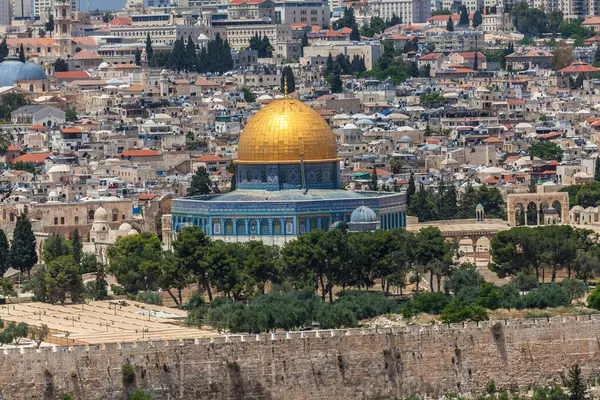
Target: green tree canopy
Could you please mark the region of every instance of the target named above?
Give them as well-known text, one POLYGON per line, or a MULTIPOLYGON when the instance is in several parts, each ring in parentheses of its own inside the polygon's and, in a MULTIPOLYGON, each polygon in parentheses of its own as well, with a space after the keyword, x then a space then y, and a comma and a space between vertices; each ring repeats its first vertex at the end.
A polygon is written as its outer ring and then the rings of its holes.
POLYGON ((196 171, 192 178, 190 186, 187 195, 190 196, 194 196, 208 194, 211 192, 211 182, 207 170, 203 167, 199 167, 196 171))
POLYGON ((9 262, 12 267, 18 270, 22 273, 27 272, 29 278, 29 276, 32 268, 34 267, 38 260, 36 249, 36 239, 32 229, 31 224, 27 216, 22 215, 17 217, 16 225, 13 234, 13 239, 11 245, 9 256, 9 262))
POLYGON ((159 286, 159 280, 163 266, 165 262, 165 255, 162 248, 162 243, 156 234, 148 232, 143 232, 137 235, 121 237, 113 247, 109 248, 108 252, 108 256, 110 263, 109 272, 113 274, 128 293, 136 293, 142 290, 156 290, 159 286))
POLYGON ((84 288, 82 278, 80 274, 79 268, 74 261, 72 255, 63 255, 49 262, 46 266, 46 274, 45 278, 47 299, 51 304, 59 303, 64 304, 68 296, 74 303, 80 302, 83 298, 84 288))
POLYGON ((538 141, 529 146, 529 154, 539 158, 543 160, 554 160, 559 162, 562 161, 563 154, 563 150, 558 144, 551 142, 542 141, 538 141))

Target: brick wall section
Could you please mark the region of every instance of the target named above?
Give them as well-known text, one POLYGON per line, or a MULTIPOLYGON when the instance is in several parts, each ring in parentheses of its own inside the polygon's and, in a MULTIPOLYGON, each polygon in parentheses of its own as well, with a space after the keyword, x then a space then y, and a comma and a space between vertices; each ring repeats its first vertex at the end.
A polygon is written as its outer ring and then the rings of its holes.
POLYGON ((231 336, 224 338, 134 344, 130 343, 84 346, 0 351, 0 399, 55 399, 67 391, 79 399, 124 399, 129 388, 122 383, 121 365, 128 362, 135 368, 136 385, 152 391, 155 399, 388 399, 394 396, 403 398, 415 393, 431 396, 438 396, 449 391, 466 393, 483 391, 492 378, 500 388, 526 388, 532 385, 561 384, 570 364, 579 363, 586 378, 594 379, 600 374, 599 347, 600 317, 581 316, 538 320, 490 322, 467 325, 411 327, 400 330, 377 332, 373 330, 327 331, 253 336, 231 336))

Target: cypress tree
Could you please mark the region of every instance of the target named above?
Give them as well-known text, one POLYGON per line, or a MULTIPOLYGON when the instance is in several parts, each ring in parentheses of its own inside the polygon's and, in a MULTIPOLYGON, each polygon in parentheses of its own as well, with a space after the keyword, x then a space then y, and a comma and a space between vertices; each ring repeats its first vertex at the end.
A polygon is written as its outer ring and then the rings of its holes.
POLYGON ((285 66, 282 71, 280 87, 282 94, 284 91, 285 78, 287 77, 287 93, 293 93, 295 90, 295 81, 293 72, 290 66, 285 66))
POLYGON ((468 26, 469 24, 469 15, 467 9, 465 5, 464 4, 461 8, 460 14, 459 25, 464 26, 468 26))
POLYGON ((17 219, 9 255, 9 263, 13 268, 18 270, 22 273, 27 272, 28 278, 30 278, 30 272, 37 262, 38 258, 36 251, 36 239, 32 229, 31 223, 25 215, 21 215, 17 219))
POLYGON ((135 65, 140 66, 141 66, 141 52, 139 48, 136 48, 135 55, 135 65))
POLYGON ((568 388, 569 386, 569 400, 585 400, 587 395, 587 391, 586 386, 582 379, 581 374, 581 369, 578 364, 574 364, 569 371, 568 388))
POLYGON ((452 18, 452 16, 449 16, 448 19, 446 27, 446 30, 450 32, 454 31, 454 24, 452 18))
POLYGON ((326 74, 332 73, 334 68, 334 64, 332 55, 333 54, 329 53, 326 63, 326 74))
POLYGON ((4 231, 4 230, 0 229, 0 277, 1 279, 9 268, 9 243, 4 231))
POLYGON ((24 64, 26 61, 24 48, 22 43, 21 43, 19 51, 19 61, 23 62, 24 64))
POLYGON ((145 46, 146 52, 146 59, 148 63, 150 63, 152 59, 153 55, 153 50, 152 43, 149 32, 147 34, 145 46))
POLYGON ((372 170, 371 176, 371 180, 369 184, 369 190, 373 191, 377 191, 378 189, 378 177, 377 172, 375 167, 373 167, 372 170))
POLYGON ((479 27, 482 23, 482 15, 480 11, 478 9, 474 14, 473 16, 472 25, 475 28, 479 27))
POLYGON ((596 158, 595 161, 595 165, 594 176, 595 180, 596 180, 600 181, 600 162, 599 158, 596 158))
POLYGON ((406 193, 406 197, 407 207, 411 204, 411 199, 414 195, 416 191, 415 183, 414 178, 414 174, 411 173, 408 184, 407 192, 406 193))
POLYGON ((188 36, 187 44, 185 50, 185 62, 187 71, 195 71, 196 67, 197 59, 197 55, 195 45, 192 39, 191 35, 188 36))
POLYGON ((4 38, 0 44, 0 62, 1 62, 8 56, 9 52, 6 38, 4 38))
POLYGON ((352 41, 360 41, 360 34, 357 23, 352 26, 352 31, 351 31, 349 39, 352 41))
POLYGON ((72 231, 70 239, 72 245, 73 255, 74 262, 79 266, 81 262, 82 256, 82 239, 79 230, 76 228, 72 231))

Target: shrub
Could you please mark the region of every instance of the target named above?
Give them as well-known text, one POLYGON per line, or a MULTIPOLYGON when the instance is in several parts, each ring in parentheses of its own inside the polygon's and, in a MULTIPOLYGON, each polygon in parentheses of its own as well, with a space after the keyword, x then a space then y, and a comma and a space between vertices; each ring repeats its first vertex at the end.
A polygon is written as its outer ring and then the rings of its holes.
POLYGON ((446 294, 438 292, 425 292, 417 295, 412 302, 417 311, 432 314, 440 314, 447 305, 450 300, 446 294))
POLYGON ((539 284, 537 277, 535 274, 521 272, 516 275, 515 279, 515 283, 520 290, 525 291, 537 288, 539 284))
POLYGON ((587 299, 588 301, 588 307, 598 310, 600 310, 600 285, 598 285, 593 292, 589 295, 587 299))
POLYGON ((149 291, 143 291, 138 293, 135 297, 136 301, 148 304, 155 305, 162 305, 162 298, 157 292, 149 291))
POLYGON ((131 364, 127 363, 123 364, 121 368, 122 372, 122 377, 124 385, 125 384, 130 384, 134 383, 135 379, 135 372, 131 364))
POLYGON ((472 304, 468 302, 457 299, 453 299, 444 309, 441 314, 442 321, 445 323, 455 323, 465 321, 480 321, 487 320, 488 318, 487 310, 481 306, 472 304))
POLYGON ((130 395, 129 394, 128 400, 151 400, 152 398, 151 394, 147 393, 142 389, 137 389, 137 390, 130 395))
POLYGON ((68 393, 63 393, 61 397, 62 400, 73 400, 73 397, 68 393))
POLYGON ((501 308, 503 300, 503 291, 497 286, 491 283, 484 282, 479 288, 475 302, 476 304, 488 309, 493 310, 501 308))
POLYGON ((113 284, 110 285, 111 289, 111 290, 115 296, 121 296, 126 295, 127 292, 126 291, 124 287, 119 285, 113 284))
POLYGON ((316 319, 321 329, 335 329, 343 327, 356 327, 358 322, 355 312, 348 306, 350 305, 337 302, 333 304, 323 303, 320 308, 316 319))
POLYGON ((466 301, 474 301, 477 296, 480 287, 484 282, 483 276, 476 271, 475 265, 466 263, 462 265, 444 284, 445 291, 449 294, 452 293, 458 299, 466 301))
POLYGON ((582 298, 585 295, 587 288, 584 282, 580 280, 568 278, 569 279, 564 279, 561 283, 562 288, 568 300, 570 305, 574 300, 582 298))
POLYGON ((543 308, 565 306, 569 305, 570 303, 561 286, 556 283, 542 285, 539 289, 531 291, 522 297, 522 306, 525 308, 543 308))

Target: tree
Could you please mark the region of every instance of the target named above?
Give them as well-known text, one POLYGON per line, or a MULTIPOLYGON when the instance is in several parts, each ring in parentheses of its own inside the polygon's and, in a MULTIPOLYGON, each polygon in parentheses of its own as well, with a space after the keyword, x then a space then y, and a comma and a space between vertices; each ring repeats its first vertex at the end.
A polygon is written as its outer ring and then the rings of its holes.
POLYGON ((20 62, 25 63, 26 61, 25 52, 22 42, 19 49, 19 52, 18 57, 20 62))
POLYGON ((600 160, 597 159, 599 158, 595 158, 594 161, 594 168, 595 166, 594 173, 594 178, 596 181, 600 181, 600 160))
POLYGON ((178 38, 180 39, 175 40, 171 54, 170 63, 170 68, 175 71, 182 71, 186 70, 187 65, 186 58, 185 45, 183 37, 178 38))
POLYGON ((251 37, 250 41, 249 46, 251 50, 257 50, 259 58, 272 57, 272 47, 269 40, 265 34, 261 39, 257 32, 255 36, 251 37))
POLYGON ((174 257, 173 253, 167 252, 165 255, 165 262, 163 263, 161 273, 159 279, 159 285, 162 289, 166 290, 178 307, 183 307, 182 291, 190 282, 191 275, 188 269, 174 257), (172 289, 177 289, 177 297, 173 294, 172 289))
POLYGON ((187 71, 195 71, 197 68, 197 54, 195 45, 192 39, 191 35, 189 35, 188 38, 185 50, 185 65, 187 71))
POLYGON ((529 154, 533 156, 538 157, 543 160, 554 160, 559 162, 562 161, 563 154, 563 150, 557 143, 549 142, 538 141, 529 146, 529 154))
POLYGON ((334 68, 334 63, 333 58, 331 53, 329 53, 329 54, 326 61, 326 74, 330 74, 333 72, 334 68))
POLYGON ((534 177, 531 175, 528 189, 528 193, 537 193, 537 185, 534 177))
POLYGON ((445 307, 441 314, 441 318, 444 323, 455 323, 465 321, 483 321, 488 319, 487 310, 481 306, 477 305, 473 305, 470 303, 456 299, 454 299, 445 307))
POLYGON ((248 103, 254 103, 256 100, 256 96, 249 88, 245 87, 241 89, 244 96, 244 101, 248 103))
POLYGON ((87 282, 85 286, 87 297, 94 300, 103 300, 108 298, 106 275, 106 266, 97 260, 96 255, 92 253, 84 253, 82 263, 81 261, 80 273, 92 273, 94 276, 94 281, 87 282))
POLYGON ((108 252, 109 266, 109 272, 113 274, 128 293, 134 294, 142 290, 146 291, 151 290, 155 290, 159 287, 158 283, 165 260, 165 255, 163 250, 161 241, 156 234, 149 232, 143 232, 137 235, 121 237, 113 247, 109 248, 108 252))
POLYGON ((528 37, 539 37, 544 33, 548 31, 548 17, 542 10, 535 8, 530 8, 527 2, 523 1, 515 5, 512 9, 510 13, 513 19, 513 23, 516 30, 528 37))
POLYGON ((44 240, 43 247, 43 261, 47 264, 62 256, 72 255, 73 249, 71 243, 65 239, 62 235, 58 234, 51 234, 48 238, 44 240))
POLYGON ((29 332, 29 327, 26 323, 22 322, 18 323, 13 322, 9 322, 7 326, 4 329, 2 333, 3 335, 3 339, 10 339, 7 343, 3 340, 0 340, 3 344, 7 344, 14 341, 15 345, 18 345, 21 339, 27 337, 29 332))
POLYGON ((138 388, 128 397, 128 400, 151 400, 152 398, 151 394, 147 393, 145 390, 138 388))
POLYGON ((51 12, 45 24, 45 29, 46 31, 51 33, 53 32, 55 28, 54 17, 52 13, 51 12))
POLYGON ((195 278, 198 283, 199 290, 203 288, 207 291, 209 301, 212 301, 212 294, 208 278, 208 267, 204 258, 210 243, 210 238, 198 227, 194 227, 190 226, 183 229, 179 234, 173 244, 173 248, 176 261, 188 271, 195 276, 195 278))
POLYGON ((6 37, 5 36, 0 44, 0 62, 4 61, 4 59, 8 56, 9 52, 9 49, 8 49, 6 37))
POLYGON ((9 262, 12 267, 18 270, 22 273, 27 272, 28 277, 29 279, 31 270, 38 260, 38 257, 36 251, 36 239, 31 227, 31 223, 25 215, 20 215, 17 219, 15 228, 13 234, 13 238, 9 255, 9 262))
POLYGON ((65 111, 65 119, 70 122, 72 122, 76 120, 78 116, 76 111, 75 110, 71 108, 67 108, 65 111))
POLYGON ((9 267, 9 243, 4 231, 4 230, 0 229, 0 278, 4 276, 9 267))
POLYGON ((377 191, 378 189, 378 177, 377 172, 375 167, 372 168, 370 183, 369 184, 369 190, 373 191, 377 191))
POLYGON ((146 60, 149 64, 153 59, 153 51, 152 42, 150 37, 150 33, 148 31, 146 38, 145 46, 146 54, 146 60))
POLYGON ((479 69, 478 60, 478 53, 480 53, 476 50, 474 53, 473 68, 473 70, 477 71, 479 69))
POLYGON ((552 66, 555 70, 559 70, 565 68, 573 62, 573 47, 566 42, 567 41, 561 40, 558 44, 553 51, 551 62, 552 66))
POLYGON ((454 23, 452 19, 452 16, 449 16, 448 19, 446 26, 446 30, 449 32, 453 32, 454 30, 454 23))
POLYGON ((577 363, 570 368, 569 373, 568 383, 567 385, 569 389, 569 400, 586 400, 587 396, 587 391, 586 386, 581 376, 581 369, 577 363))
POLYGON ((349 38, 352 41, 360 41, 360 34, 357 23, 352 26, 352 29, 349 38))
POLYGON ((41 327, 39 327, 33 326, 29 327, 29 336, 36 344, 36 348, 39 349, 42 342, 48 337, 49 333, 49 329, 47 325, 42 323, 41 327))
POLYGON ((52 304, 59 302, 64 305, 67 296, 75 303, 80 302, 83 298, 84 288, 82 278, 79 272, 79 268, 74 261, 72 255, 63 255, 46 264, 46 288, 48 301, 52 304))
POLYGON ((307 32, 308 31, 304 30, 303 35, 301 40, 302 54, 303 56, 304 54, 304 48, 310 46, 310 44, 308 38, 307 32))
POLYGON ((469 14, 467 9, 465 5, 462 5, 461 8, 460 13, 459 26, 468 26, 469 24, 469 14))
POLYGON ((141 66, 141 58, 142 54, 140 49, 138 48, 136 48, 135 55, 135 65, 140 66, 141 66))
POLYGON ((68 71, 68 65, 66 61, 59 57, 59 58, 55 60, 53 64, 56 73, 57 72, 64 72, 68 71))
POLYGON ((343 84, 339 71, 334 71, 331 75, 329 81, 330 89, 332 93, 341 93, 343 90, 343 84))
POLYGON ((475 28, 479 27, 482 23, 482 15, 480 11, 478 10, 474 13, 472 21, 472 26, 475 28))
POLYGON ((390 160, 389 164, 393 174, 399 174, 402 168, 403 164, 402 160, 398 157, 392 157, 390 160))
POLYGON ((414 178, 414 175, 415 174, 411 173, 408 184, 407 192, 406 193, 406 197, 407 207, 409 207, 411 203, 411 201, 416 192, 416 190, 414 178))
POLYGON ((81 265, 82 253, 82 239, 79 231, 77 227, 72 232, 70 238, 71 245, 73 253, 73 257, 76 264, 79 266, 81 265))
POLYGON ((286 65, 283 69, 281 77, 280 89, 283 94, 285 92, 284 88, 287 84, 287 93, 293 93, 295 90, 295 81, 293 72, 291 67, 286 65))
POLYGON ((195 196, 207 194, 211 192, 211 187, 212 185, 207 170, 203 167, 199 167, 196 172, 192 177, 191 183, 187 195, 190 196, 195 196))

